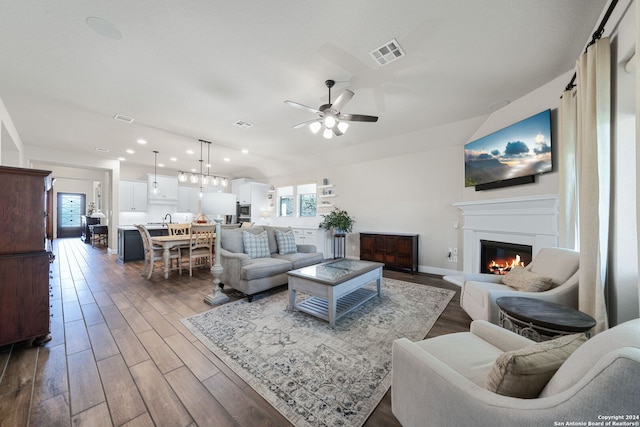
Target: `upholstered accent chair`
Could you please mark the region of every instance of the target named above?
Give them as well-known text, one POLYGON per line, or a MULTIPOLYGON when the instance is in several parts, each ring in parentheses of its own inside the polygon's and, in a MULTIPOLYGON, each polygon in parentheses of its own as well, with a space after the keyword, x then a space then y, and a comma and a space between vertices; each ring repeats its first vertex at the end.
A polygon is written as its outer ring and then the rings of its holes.
POLYGON ((541 299, 574 308, 578 306, 578 285, 579 253, 570 249, 558 248, 542 248, 524 269, 525 273, 551 279, 551 288, 545 291, 535 292, 515 289, 503 283, 504 276, 489 274, 465 274, 461 292, 460 303, 462 307, 473 320, 486 320, 497 325, 499 318, 499 309, 496 303, 497 298, 507 296, 517 296, 541 299))
MULTIPOLYGON (((489 390, 492 383, 489 379, 495 371, 498 359, 503 360, 515 352, 522 354, 533 354, 532 347, 549 345, 550 341, 537 343, 485 321, 473 321, 469 332, 453 333, 415 342, 402 338, 394 341, 392 353, 392 383, 391 392, 392 412, 404 427, 477 426, 553 426, 555 422, 573 421, 600 422, 604 415, 637 414, 640 395, 640 319, 634 319, 605 331, 582 343, 545 374, 540 393, 532 398, 512 397, 501 390, 495 392, 489 390)), ((539 363, 530 368, 535 372, 545 367, 539 363)), ((538 362, 540 354, 534 354, 538 362)))

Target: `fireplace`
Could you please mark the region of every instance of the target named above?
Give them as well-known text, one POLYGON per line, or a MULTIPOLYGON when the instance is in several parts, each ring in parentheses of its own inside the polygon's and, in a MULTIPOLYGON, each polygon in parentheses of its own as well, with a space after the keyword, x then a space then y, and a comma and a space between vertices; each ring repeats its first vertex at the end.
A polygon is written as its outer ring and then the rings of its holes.
POLYGON ((511 243, 530 246, 534 257, 541 248, 558 246, 558 218, 559 200, 557 195, 539 195, 535 196, 524 196, 501 199, 469 201, 453 203, 461 211, 464 219, 463 236, 463 273, 477 273, 481 272, 480 240, 511 243))
POLYGON ((497 274, 502 275, 507 273, 515 266, 525 266, 531 262, 532 258, 532 246, 528 245, 486 240, 480 240, 480 272, 483 273, 497 274))

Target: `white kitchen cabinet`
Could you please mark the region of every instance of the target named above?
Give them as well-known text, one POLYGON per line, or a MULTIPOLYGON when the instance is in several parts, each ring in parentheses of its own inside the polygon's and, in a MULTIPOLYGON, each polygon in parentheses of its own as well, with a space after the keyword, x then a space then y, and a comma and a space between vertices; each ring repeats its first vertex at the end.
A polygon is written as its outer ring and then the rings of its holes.
POLYGON ((164 176, 158 175, 157 177, 153 174, 148 174, 148 197, 149 203, 178 203, 178 181, 177 176, 164 176), (153 182, 157 182, 157 187, 158 191, 155 194, 153 191, 154 187, 153 182))
POLYGON ((199 197, 199 188, 196 187, 178 186, 178 199, 177 212, 183 212, 198 213, 199 197))
POLYGON ((120 188, 119 197, 120 211, 147 211, 147 183, 139 181, 120 181, 120 188))
POLYGON ((318 246, 317 243, 317 229, 295 228, 293 230, 295 238, 296 244, 310 244, 318 246))
POLYGON ((267 184, 255 182, 248 182, 238 186, 236 195, 238 202, 242 205, 247 204, 251 205, 251 222, 256 222, 260 220, 262 211, 266 210, 268 206, 267 199, 267 184))

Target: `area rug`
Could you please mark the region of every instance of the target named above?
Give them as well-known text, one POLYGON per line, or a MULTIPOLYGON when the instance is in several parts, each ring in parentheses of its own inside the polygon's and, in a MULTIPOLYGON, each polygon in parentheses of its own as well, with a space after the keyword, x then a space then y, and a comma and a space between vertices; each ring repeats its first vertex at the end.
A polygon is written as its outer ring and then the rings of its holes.
POLYGON ((415 341, 423 339, 454 295, 453 291, 384 278, 381 298, 374 298, 337 321, 335 329, 331 329, 327 322, 304 313, 287 311, 288 294, 286 290, 247 302, 245 298, 181 320, 183 324, 205 345, 295 426, 362 426, 390 387, 392 342, 403 336, 415 341))

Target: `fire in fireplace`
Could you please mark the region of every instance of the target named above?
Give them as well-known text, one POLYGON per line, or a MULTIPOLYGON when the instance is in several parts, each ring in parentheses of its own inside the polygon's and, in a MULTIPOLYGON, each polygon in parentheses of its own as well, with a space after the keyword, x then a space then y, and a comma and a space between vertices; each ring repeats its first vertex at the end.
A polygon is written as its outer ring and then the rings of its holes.
POLYGON ((532 261, 532 246, 519 244, 500 242, 485 240, 480 240, 481 250, 481 256, 480 273, 505 274, 511 270, 515 266, 525 266, 532 261))

